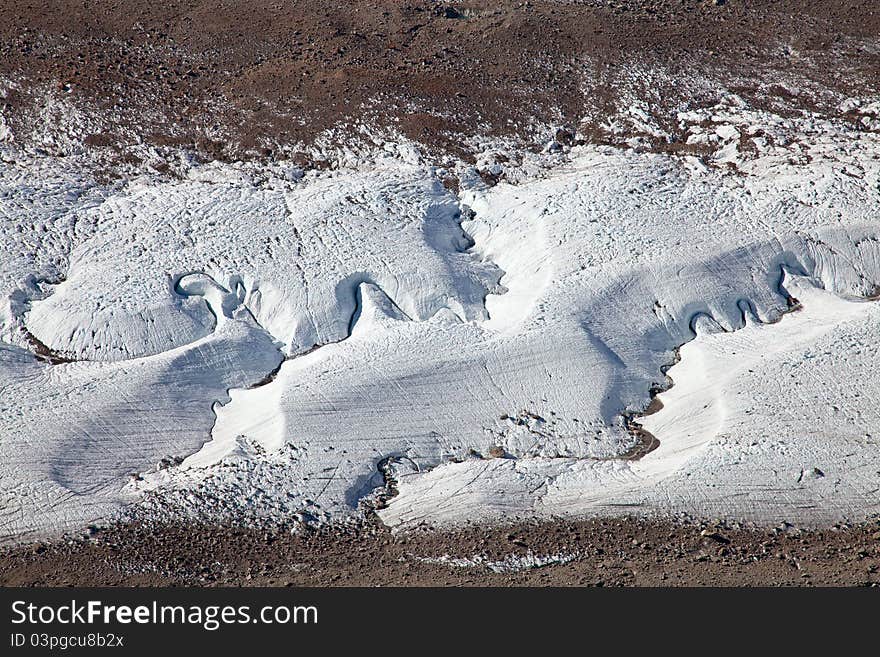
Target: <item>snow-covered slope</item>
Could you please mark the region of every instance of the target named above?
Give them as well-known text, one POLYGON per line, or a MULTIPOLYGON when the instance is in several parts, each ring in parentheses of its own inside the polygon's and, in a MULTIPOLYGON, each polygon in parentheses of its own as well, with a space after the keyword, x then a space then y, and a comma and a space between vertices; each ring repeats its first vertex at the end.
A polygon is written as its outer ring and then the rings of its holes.
POLYGON ((235 289, 266 330, 284 344, 286 354, 297 354, 347 336, 357 284, 369 280, 387 291, 410 317, 423 320, 448 307, 466 321, 483 318, 483 299, 494 275, 460 253, 468 244, 457 222, 458 208, 454 198, 426 170, 403 166, 341 176, 327 176, 290 189, 255 186, 247 180, 229 182, 135 183, 91 211, 89 221, 101 229, 72 249, 67 277, 47 298, 33 303, 25 322, 27 329, 51 349, 77 359, 109 361, 154 354, 202 338, 212 330, 213 318, 203 302, 177 290, 179 276, 201 271, 229 289, 235 289))
POLYGON ((4 536, 75 526, 151 490, 146 504, 211 517, 252 515, 282 519, 345 519, 391 485, 400 492, 380 514, 389 524, 638 509, 808 521, 861 517, 878 509, 869 492, 880 487, 875 443, 873 343, 878 310, 868 300, 880 279, 878 135, 807 116, 797 120, 756 113, 729 97, 718 107, 681 115, 696 141, 715 143, 715 155, 703 158, 584 146, 554 158, 555 166, 524 167, 490 188, 462 164, 458 196, 440 183, 441 173, 410 158, 383 156, 359 166, 292 176, 281 166, 194 166, 185 180, 144 177, 110 187, 93 182, 80 164, 8 153, 0 169, 3 298, 0 418, 0 525, 4 536), (662 410, 642 421, 659 446, 634 425, 680 354, 662 410))
POLYGON ((404 472, 399 485, 401 493, 381 515, 387 522, 406 525, 427 520, 440 524, 460 521, 463 509, 478 508, 492 518, 594 514, 620 511, 686 512, 711 517, 726 517, 763 522, 830 523, 845 518, 861 518, 880 512, 880 445, 876 437, 880 416, 869 400, 880 394, 873 371, 879 363, 875 341, 880 329, 880 305, 860 299, 845 299, 815 287, 815 281, 791 276, 785 281, 804 306, 773 324, 762 323, 747 310, 745 328, 729 333, 708 317, 696 319, 697 338, 680 348, 680 361, 667 372, 675 385, 658 397, 663 407, 639 422, 660 441, 657 447, 637 460, 503 459, 443 465, 422 476, 404 472))

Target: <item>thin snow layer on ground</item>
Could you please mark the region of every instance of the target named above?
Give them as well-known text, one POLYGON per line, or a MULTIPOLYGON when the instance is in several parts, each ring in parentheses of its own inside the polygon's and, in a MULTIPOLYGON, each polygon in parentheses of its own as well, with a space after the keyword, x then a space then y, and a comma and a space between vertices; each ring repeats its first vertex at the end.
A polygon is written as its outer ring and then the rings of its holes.
POLYGON ((477 555, 468 558, 445 555, 438 557, 416 557, 416 560, 426 563, 440 564, 458 568, 484 568, 495 573, 514 573, 554 565, 567 564, 580 556, 576 553, 536 554, 529 550, 525 555, 514 554, 508 555, 503 559, 491 560, 482 555, 477 555))
POLYGON ((8 158, 0 168, 0 235, 3 245, 0 518, 3 536, 68 527, 108 511, 121 500, 146 497, 157 509, 173 502, 189 514, 287 519, 350 518, 363 502, 379 503, 397 489, 381 518, 393 525, 631 509, 707 511, 774 521, 785 510, 789 520, 863 516, 873 510, 869 492, 878 485, 871 422, 873 304, 855 300, 875 294, 880 268, 876 135, 814 122, 799 132, 781 119, 751 113, 730 99, 692 120, 695 135, 715 124, 714 134, 730 141, 722 162, 593 147, 571 149, 564 163, 490 188, 462 169, 463 191, 457 197, 439 182, 436 172, 409 157, 374 159, 368 166, 303 176, 226 165, 195 166, 183 180, 136 179, 111 189, 59 160, 8 158), (652 392, 677 384, 661 396, 668 407, 643 420, 660 446, 647 454, 631 417, 645 410, 652 392), (773 377, 773 368, 796 362, 794 349, 827 350, 825 359, 805 359, 792 382, 773 377), (751 354, 732 361, 725 355, 746 340, 751 354), (819 412, 811 400, 828 401, 844 411, 819 412), (705 410, 686 391, 713 395, 705 410), (798 297, 804 310, 785 315, 798 297))

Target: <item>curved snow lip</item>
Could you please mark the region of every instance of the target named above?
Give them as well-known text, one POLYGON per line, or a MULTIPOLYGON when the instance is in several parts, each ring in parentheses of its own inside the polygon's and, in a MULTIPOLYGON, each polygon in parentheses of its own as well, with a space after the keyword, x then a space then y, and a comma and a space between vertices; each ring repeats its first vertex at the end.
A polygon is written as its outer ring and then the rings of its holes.
POLYGON ((180 287, 180 281, 189 274, 169 277, 165 299, 155 298, 152 304, 145 305, 138 316, 127 317, 127 310, 114 305, 100 306, 92 310, 88 322, 89 326, 85 325, 76 286, 88 285, 85 274, 74 268, 69 277, 57 284, 50 295, 32 302, 23 319, 24 329, 50 350, 68 360, 122 361, 157 355, 198 341, 211 334, 216 329, 217 309, 211 309, 200 294, 190 293, 180 287), (151 324, 162 326, 162 333, 154 336, 150 343, 132 348, 121 339, 128 327, 143 321, 145 316, 151 324))
MULTIPOLYGON (((132 361, 156 356, 190 346, 211 335, 242 306, 243 299, 239 291, 231 291, 209 274, 201 271, 190 271, 168 277, 168 289, 172 297, 203 308, 209 313, 211 321, 203 324, 203 333, 191 336, 191 341, 170 345, 166 348, 150 353, 128 355, 122 358, 113 358, 115 362, 132 361)), ((26 309, 22 313, 21 329, 27 342, 31 345, 35 356, 39 359, 54 365, 72 362, 86 362, 97 360, 70 350, 60 350, 50 347, 35 332, 44 328, 47 316, 60 312, 43 305, 55 295, 63 296, 66 280, 51 281, 52 291, 47 295, 30 299, 25 305, 26 309)), ((50 333, 58 329, 49 328, 50 333)), ((70 338, 76 333, 75 328, 70 338)))
MULTIPOLYGON (((645 419, 660 413, 665 407, 664 399, 675 384, 670 371, 680 365, 682 358, 682 349, 706 332, 730 333, 744 329, 753 324, 769 325, 779 323, 785 315, 800 310, 802 305, 798 298, 794 297, 787 287, 786 280, 792 278, 794 287, 801 288, 810 280, 809 287, 814 288, 816 284, 805 272, 791 254, 782 254, 783 264, 779 264, 779 279, 776 289, 786 301, 787 309, 780 312, 770 312, 766 318, 761 319, 753 302, 747 298, 741 298, 735 303, 740 312, 739 323, 729 328, 723 327, 709 312, 701 311, 695 312, 686 323, 692 335, 691 340, 674 348, 674 361, 660 368, 666 380, 665 385, 653 387, 649 390, 650 400, 645 410, 637 412, 625 412, 621 414, 624 424, 629 432, 638 439, 637 444, 616 458, 634 461, 641 459, 660 447, 660 439, 646 427, 653 422, 645 419)), ((874 300, 870 296, 864 300, 874 300)))
POLYGON ((813 339, 871 310, 876 297, 849 297, 825 290, 815 278, 793 274, 788 267, 782 265, 779 289, 788 300, 788 310, 763 322, 746 300, 741 303, 743 326, 726 329, 704 312, 690 318, 694 337, 676 350, 676 360, 667 370, 667 387, 653 392, 652 401, 643 412, 626 415, 628 428, 641 440, 634 448, 611 459, 523 457, 444 464, 424 473, 405 472, 393 483, 396 494, 378 514, 396 530, 422 522, 443 526, 476 519, 489 522, 546 515, 579 516, 615 509, 650 508, 664 496, 654 486, 687 468, 723 431, 726 414, 725 384, 770 354, 813 339))
POLYGON ((848 299, 824 290, 810 277, 790 275, 785 272, 779 288, 789 290, 790 309, 774 322, 762 322, 753 314, 744 312, 745 326, 734 332, 726 331, 708 317, 694 317, 695 339, 679 348, 679 360, 667 372, 672 384, 657 396, 663 406, 657 412, 644 416, 640 422, 641 426, 662 439, 662 448, 642 460, 633 468, 650 483, 671 475, 713 440, 723 430, 726 414, 725 383, 761 360, 769 352, 829 331, 839 324, 863 313, 876 300, 875 296, 858 299, 848 299), (723 348, 733 332, 741 345, 754 342, 754 348, 735 352, 736 358, 718 358, 710 347, 723 348))

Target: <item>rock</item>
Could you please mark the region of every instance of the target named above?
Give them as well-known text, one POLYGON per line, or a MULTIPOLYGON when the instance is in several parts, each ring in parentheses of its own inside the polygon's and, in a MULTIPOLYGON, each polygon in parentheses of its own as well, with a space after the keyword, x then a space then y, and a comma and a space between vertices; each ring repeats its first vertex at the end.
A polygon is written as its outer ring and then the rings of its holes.
POLYGON ((454 7, 450 6, 441 7, 434 11, 438 14, 447 19, 463 19, 467 17, 460 11, 454 7))
POLYGON ((703 529, 700 534, 701 536, 718 542, 724 544, 730 544, 730 539, 724 536, 718 532, 707 529, 703 529))
POLYGON ((570 146, 574 144, 576 136, 575 130, 568 126, 565 126, 557 129, 554 136, 554 140, 559 144, 563 146, 570 146))
POLYGON ((489 448, 488 453, 488 458, 502 458, 507 454, 502 446, 494 445, 489 448))

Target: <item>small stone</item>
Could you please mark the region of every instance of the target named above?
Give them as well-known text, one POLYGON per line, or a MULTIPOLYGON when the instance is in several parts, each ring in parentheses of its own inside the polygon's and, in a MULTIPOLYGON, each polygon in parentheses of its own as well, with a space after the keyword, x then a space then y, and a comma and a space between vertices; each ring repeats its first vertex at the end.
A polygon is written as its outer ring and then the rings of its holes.
POLYGON ((503 447, 496 445, 494 445, 489 448, 488 453, 489 458, 503 458, 506 453, 503 447))
POLYGON ((825 473, 818 467, 814 467, 804 471, 804 476, 808 478, 816 479, 825 477, 825 473))
POLYGON ((730 539, 717 532, 706 529, 701 531, 700 535, 723 544, 730 544, 730 539))

